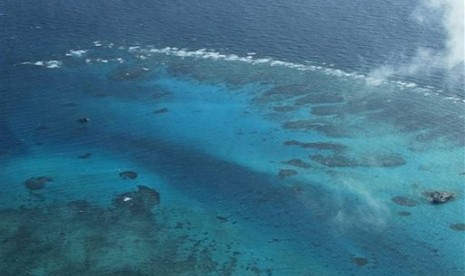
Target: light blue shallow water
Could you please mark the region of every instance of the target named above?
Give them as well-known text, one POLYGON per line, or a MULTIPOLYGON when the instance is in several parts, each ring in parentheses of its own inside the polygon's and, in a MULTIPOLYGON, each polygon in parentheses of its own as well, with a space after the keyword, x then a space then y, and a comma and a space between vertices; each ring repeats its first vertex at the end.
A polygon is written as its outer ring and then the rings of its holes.
POLYGON ((426 87, 431 80, 407 77, 378 84, 364 71, 384 60, 377 55, 393 55, 392 45, 411 50, 422 43, 440 49, 442 32, 425 28, 426 35, 409 24, 394 32, 399 23, 395 16, 408 17, 413 8, 405 6, 383 6, 391 15, 385 26, 377 23, 378 8, 365 3, 344 3, 331 9, 323 3, 285 5, 274 3, 210 5, 142 2, 141 7, 126 3, 120 5, 72 4, 64 1, 54 7, 39 6, 42 16, 18 17, 32 8, 27 2, 1 4, 4 24, 2 73, 0 207, 1 275, 417 275, 461 275, 465 272, 464 230, 464 104, 459 87, 443 90, 447 83, 426 87), (444 204, 432 205, 423 193, 435 190, 452 192, 456 197, 444 204), (303 22, 314 22, 312 37, 321 39, 304 47, 312 38, 303 35, 309 31, 299 25, 303 22), (366 37, 352 37, 346 29, 361 28, 365 19, 366 37), (36 188, 26 185, 34 177, 50 177, 36 188), (334 15, 332 25, 317 27, 334 15), (370 49, 360 63, 361 48, 370 49), (331 48, 336 38, 347 43, 331 48), (122 178, 127 171, 135 172, 138 176, 122 178), (180 15, 192 15, 179 23, 180 15), (381 39, 369 45, 370 37, 381 39), (367 10, 359 15, 357 7, 367 10))

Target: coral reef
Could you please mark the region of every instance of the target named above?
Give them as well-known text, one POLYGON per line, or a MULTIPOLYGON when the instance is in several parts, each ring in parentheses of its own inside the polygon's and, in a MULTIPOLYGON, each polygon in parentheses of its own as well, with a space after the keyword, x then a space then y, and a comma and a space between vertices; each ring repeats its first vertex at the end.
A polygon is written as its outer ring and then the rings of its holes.
POLYGON ((424 194, 429 202, 432 204, 440 204, 445 203, 455 197, 454 193, 445 191, 432 191, 428 192, 425 192, 424 194))
POLYGON ((137 174, 136 172, 132 171, 124 171, 120 173, 119 172, 119 176, 123 179, 125 180, 128 179, 132 179, 132 180, 136 179, 138 175, 137 174))
POLYGON ((396 196, 391 198, 392 202, 393 202, 398 205, 403 206, 409 207, 413 207, 419 204, 418 203, 417 201, 416 201, 403 196, 396 196))
POLYGON ((282 144, 289 146, 298 146, 304 148, 308 148, 320 150, 331 150, 335 152, 341 152, 346 149, 346 146, 344 145, 334 143, 320 142, 301 142, 294 140, 288 140, 290 141, 286 141, 282 144))
POLYGON ((311 168, 311 165, 299 159, 293 159, 286 161, 285 161, 281 163, 285 164, 301 168, 311 168))
POLYGON ((53 180, 53 178, 46 176, 40 176, 38 177, 34 177, 27 179, 24 183, 25 186, 28 190, 33 191, 40 190, 44 188, 46 183, 48 182, 52 182, 53 180))
POLYGON ((134 214, 146 214, 151 212, 152 207, 160 203, 160 197, 159 193, 155 190, 145 186, 138 186, 137 191, 132 192, 128 192, 118 195, 113 201, 113 206, 117 209, 128 210, 134 214))
POLYGON ((457 224, 453 224, 449 225, 449 228, 453 229, 451 230, 460 231, 465 231, 465 223, 455 223, 457 224))
POLYGON ((293 176, 297 174, 298 173, 294 170, 288 169, 281 169, 278 174, 279 177, 281 178, 285 178, 293 176))

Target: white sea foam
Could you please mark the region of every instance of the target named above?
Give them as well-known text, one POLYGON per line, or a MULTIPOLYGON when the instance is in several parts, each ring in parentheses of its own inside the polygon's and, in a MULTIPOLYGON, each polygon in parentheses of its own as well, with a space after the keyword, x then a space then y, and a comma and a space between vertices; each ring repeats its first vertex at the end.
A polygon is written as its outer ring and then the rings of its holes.
POLYGON ((78 57, 82 57, 84 55, 89 51, 87 50, 72 50, 72 49, 67 52, 69 53, 66 53, 66 56, 78 57))
POLYGON ((274 59, 269 57, 256 57, 255 53, 250 53, 246 56, 241 56, 234 54, 225 54, 211 50, 203 49, 194 50, 182 49, 175 47, 158 48, 150 46, 131 46, 126 49, 137 58, 141 59, 141 56, 147 57, 153 54, 158 54, 183 58, 205 59, 208 60, 221 61, 242 62, 254 65, 266 65, 274 67, 285 67, 301 71, 317 71, 329 75, 339 77, 345 79, 352 79, 363 80, 368 85, 372 86, 389 85, 393 85, 401 89, 414 89, 420 92, 435 90, 431 87, 420 88, 416 83, 407 81, 388 80, 385 75, 391 75, 393 68, 387 67, 379 68, 379 71, 373 71, 368 75, 352 72, 348 72, 340 69, 310 64, 302 64, 274 59))
POLYGON ((22 65, 32 65, 44 67, 49 68, 59 68, 61 67, 63 63, 61 61, 55 60, 52 60, 48 61, 44 61, 26 62, 19 63, 22 65))

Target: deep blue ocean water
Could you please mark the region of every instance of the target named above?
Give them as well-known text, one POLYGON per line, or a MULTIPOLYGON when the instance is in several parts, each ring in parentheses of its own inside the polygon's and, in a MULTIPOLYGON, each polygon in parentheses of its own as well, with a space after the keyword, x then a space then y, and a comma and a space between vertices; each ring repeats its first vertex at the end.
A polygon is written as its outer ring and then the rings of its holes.
POLYGON ((465 161, 465 102, 463 62, 454 68, 436 68, 416 72, 403 70, 408 64, 429 67, 428 61, 414 58, 422 48, 436 54, 447 51, 448 32, 442 27, 441 11, 430 11, 428 21, 420 22, 416 19, 423 2, 410 0, 397 3, 382 1, 291 1, 157 1, 6 1, 0 3, 1 44, 0 53, 0 275, 463 275, 465 271, 465 206, 464 195, 465 161), (443 204, 430 204, 427 194, 433 191, 453 192, 454 198, 443 204), (388 66, 395 71, 386 79, 379 79, 378 69, 388 66))

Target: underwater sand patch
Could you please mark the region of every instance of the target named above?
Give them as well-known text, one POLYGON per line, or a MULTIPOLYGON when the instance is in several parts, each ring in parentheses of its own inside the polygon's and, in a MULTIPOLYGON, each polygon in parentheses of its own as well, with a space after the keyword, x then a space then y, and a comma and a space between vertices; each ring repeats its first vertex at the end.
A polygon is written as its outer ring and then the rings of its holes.
POLYGON ((293 159, 286 161, 285 161, 281 163, 285 164, 301 168, 311 168, 311 165, 305 162, 300 159, 293 159))
POLYGON ((413 200, 403 196, 396 196, 391 198, 392 202, 393 202, 398 205, 403 206, 409 207, 413 207, 419 204, 417 201, 413 200))
POLYGON ((129 179, 133 180, 137 178, 138 174, 136 172, 132 171, 124 171, 120 173, 119 174, 119 175, 122 179, 127 180, 125 179, 129 179))
POLYGON ((359 266, 364 266, 368 264, 368 259, 363 257, 354 257, 353 256, 352 261, 359 266))
POLYGON ((40 176, 38 177, 34 177, 27 179, 24 183, 25 187, 30 190, 33 191, 40 190, 44 188, 46 183, 48 182, 52 182, 53 180, 53 178, 46 176, 40 176))
POLYGON ((453 224, 449 225, 449 228, 455 231, 465 231, 465 223, 455 223, 457 224, 453 224))
POLYGON ((278 174, 278 177, 282 178, 282 179, 290 177, 298 174, 297 171, 290 169, 281 169, 278 174))

